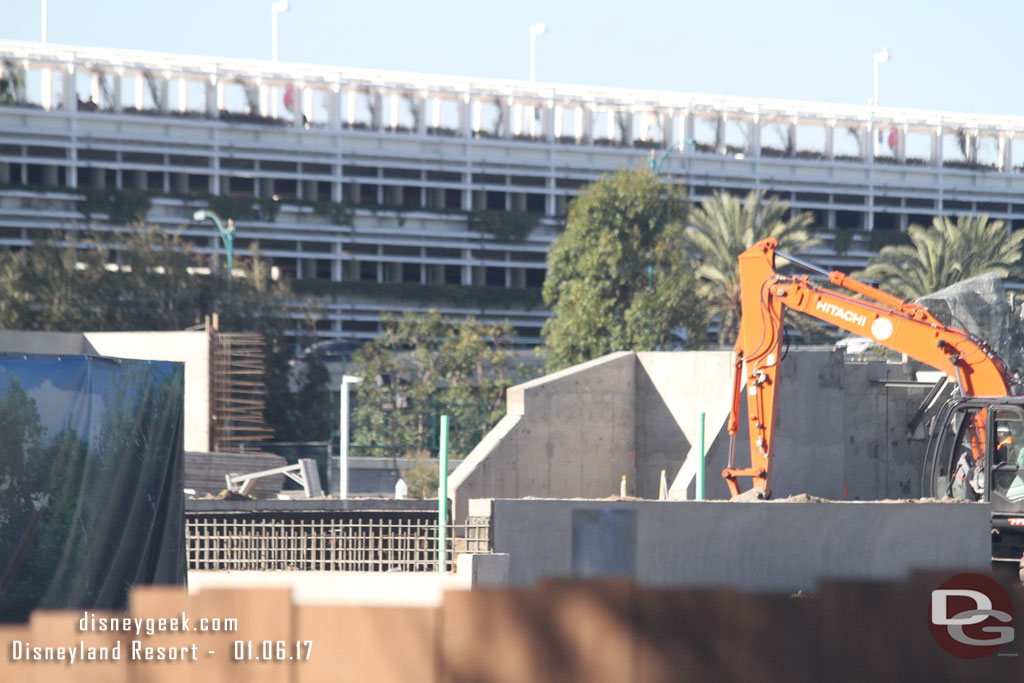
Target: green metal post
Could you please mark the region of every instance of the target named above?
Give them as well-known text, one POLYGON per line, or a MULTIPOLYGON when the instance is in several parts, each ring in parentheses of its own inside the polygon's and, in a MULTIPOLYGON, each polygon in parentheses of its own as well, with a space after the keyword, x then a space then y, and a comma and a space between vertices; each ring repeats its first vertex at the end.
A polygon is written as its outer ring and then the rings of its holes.
POLYGON ((705 412, 700 412, 699 435, 699 455, 697 472, 696 477, 696 500, 705 500, 705 473, 706 469, 705 456, 705 412))
POLYGON ((438 493, 438 549, 437 572, 446 572, 447 510, 447 488, 448 444, 448 415, 441 415, 440 420, 439 482, 438 493))

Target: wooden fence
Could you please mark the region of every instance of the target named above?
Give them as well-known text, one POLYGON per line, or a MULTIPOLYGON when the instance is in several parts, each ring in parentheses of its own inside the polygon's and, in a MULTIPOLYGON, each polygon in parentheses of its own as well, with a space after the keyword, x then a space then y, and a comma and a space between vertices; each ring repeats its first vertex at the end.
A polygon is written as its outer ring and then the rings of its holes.
MULTIPOLYGON (((24 681, 85 683, 241 681, 295 683, 337 681, 441 681, 454 683, 575 681, 600 682, 827 680, 1024 680, 1024 624, 1019 625, 1017 638, 998 653, 979 660, 956 659, 939 648, 928 631, 929 592, 949 576, 921 576, 902 584, 829 584, 812 597, 750 595, 730 590, 649 590, 618 582, 550 582, 527 590, 487 589, 448 592, 439 609, 295 605, 285 590, 208 590, 192 596, 179 589, 148 587, 134 589, 126 614, 96 613, 81 631, 82 611, 36 611, 29 624, 0 626, 0 681, 11 683, 24 681), (118 661, 24 661, 25 654, 61 646, 88 653, 88 648, 120 648, 118 661), (132 633, 98 632, 99 618, 131 618, 132 633), (170 628, 183 614, 191 631, 147 633, 147 626, 170 628), (227 619, 237 619, 237 631, 198 631, 204 626, 230 628, 227 619), (138 659, 185 654, 185 661, 138 659)), ((1024 615, 1024 590, 1011 588, 1017 616, 1024 615)))

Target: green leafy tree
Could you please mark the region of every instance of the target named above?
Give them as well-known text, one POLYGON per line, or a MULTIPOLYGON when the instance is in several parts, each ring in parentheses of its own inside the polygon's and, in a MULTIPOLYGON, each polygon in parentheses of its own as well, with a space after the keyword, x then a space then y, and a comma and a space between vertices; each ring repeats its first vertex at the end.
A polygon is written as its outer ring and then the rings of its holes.
POLYGON ((1024 232, 1010 232, 1002 220, 990 221, 987 215, 974 216, 960 216, 955 221, 947 217, 936 217, 929 228, 913 224, 909 229, 911 245, 888 246, 882 249, 865 270, 854 274, 857 278, 877 282, 881 289, 905 299, 916 299, 966 279, 993 271, 1000 277, 1006 277, 1016 270, 1024 253, 1024 232))
MULTIPOLYGON (((487 325, 471 319, 457 323, 432 311, 419 315, 408 313, 401 318, 382 319, 382 335, 354 352, 355 374, 364 378, 364 382, 355 386, 352 399, 351 443, 355 455, 385 455, 418 458, 419 470, 436 472, 436 466, 430 458, 437 453, 439 415, 448 414, 450 423, 449 454, 453 457, 465 456, 504 414, 504 392, 515 380, 522 378, 522 369, 514 367, 514 357, 509 352, 514 332, 509 324, 487 325)), ((413 476, 409 479, 410 495, 422 497, 436 496, 436 490, 428 490, 430 481, 436 486, 436 478, 413 476)))
POLYGON ((696 271, 699 296, 705 303, 709 315, 718 316, 718 340, 721 345, 735 340, 741 315, 738 255, 760 240, 771 237, 777 238, 781 251, 800 252, 819 244, 820 240, 805 230, 814 220, 809 212, 790 217, 789 203, 766 198, 763 191, 751 191, 744 199, 725 193, 717 193, 704 199, 690 215, 691 230, 687 231, 684 242, 688 250, 694 253, 699 264, 696 271))
POLYGON ((684 249, 685 222, 689 203, 681 186, 664 186, 653 172, 644 170, 622 170, 598 180, 578 196, 570 206, 566 229, 551 248, 543 294, 554 315, 544 326, 548 367, 554 370, 620 350, 650 350, 699 345, 704 324, 700 303, 693 297, 694 275, 684 249))

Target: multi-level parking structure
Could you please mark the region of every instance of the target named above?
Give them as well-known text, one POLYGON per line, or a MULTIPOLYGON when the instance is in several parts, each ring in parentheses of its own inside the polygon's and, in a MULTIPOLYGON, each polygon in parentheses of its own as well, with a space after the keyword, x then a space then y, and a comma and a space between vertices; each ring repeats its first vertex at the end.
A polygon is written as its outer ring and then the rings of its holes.
MULTIPOLYGON (((812 254, 821 263, 844 270, 862 266, 882 245, 900 240, 910 223, 928 224, 934 216, 985 213, 1017 227, 1024 225, 1023 174, 1024 118, 510 81, 0 41, 0 63, 10 84, 0 110, 0 245, 21 248, 86 222, 79 207, 91 189, 146 192, 152 200, 147 222, 179 231, 202 254, 220 253, 221 244, 211 225, 194 222, 192 212, 218 196, 249 198, 267 210, 236 218, 238 253, 245 254, 253 241, 274 266, 310 289, 335 293, 313 307, 323 337, 372 338, 382 313, 436 307, 451 315, 513 322, 521 345, 537 344, 547 311, 538 303, 547 250, 566 219, 568 201, 584 186, 605 173, 655 160, 665 181, 684 183, 696 200, 716 191, 742 193, 759 188, 813 214, 826 243, 812 254)), ((88 221, 113 230, 109 215, 93 213, 88 221)))

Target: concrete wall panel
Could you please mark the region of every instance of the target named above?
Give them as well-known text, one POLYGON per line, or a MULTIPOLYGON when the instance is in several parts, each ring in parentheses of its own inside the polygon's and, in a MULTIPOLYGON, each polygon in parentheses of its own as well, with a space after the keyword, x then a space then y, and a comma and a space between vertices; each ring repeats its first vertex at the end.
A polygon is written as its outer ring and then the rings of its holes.
MULTIPOLYGON (((574 578, 574 536, 580 538, 579 511, 634 511, 636 516, 635 571, 632 575, 607 578, 631 578, 642 586, 721 586, 769 592, 812 590, 822 580, 838 579, 903 580, 913 570, 988 570, 991 552, 989 508, 988 504, 828 502, 763 502, 749 503, 680 501, 474 500, 473 514, 491 513, 493 551, 510 554, 509 585, 528 586, 542 578, 574 578)), ((624 539, 616 537, 608 547, 620 549, 624 539)), ((599 549, 592 545, 586 550, 591 558, 599 549)))
POLYGON ((601 498, 616 494, 623 474, 632 482, 635 474, 635 354, 625 352, 613 354, 512 388, 508 391, 508 414, 467 457, 449 479, 450 494, 455 500, 456 520, 465 520, 468 499, 496 495, 515 497, 582 497, 601 498))
POLYGON ((209 337, 205 331, 175 331, 171 332, 90 332, 84 334, 88 342, 100 355, 134 359, 183 362, 185 366, 185 424, 184 447, 186 451, 206 451, 210 449, 209 420, 210 407, 209 402, 209 337))

